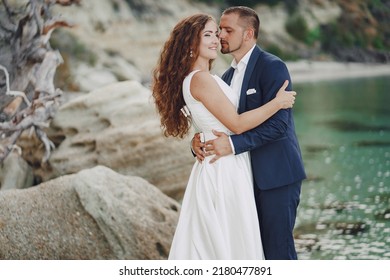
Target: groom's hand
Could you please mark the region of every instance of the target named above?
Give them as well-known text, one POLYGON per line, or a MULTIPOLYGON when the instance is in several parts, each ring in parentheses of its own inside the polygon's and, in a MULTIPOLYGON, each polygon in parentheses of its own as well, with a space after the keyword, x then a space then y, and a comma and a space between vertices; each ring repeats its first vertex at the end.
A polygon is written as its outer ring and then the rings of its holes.
POLYGON ((205 147, 206 155, 215 155, 210 161, 210 163, 213 163, 220 158, 233 153, 229 139, 229 137, 224 133, 213 130, 213 134, 217 136, 217 138, 216 139, 207 141, 205 147))
POLYGON ((200 135, 200 133, 196 133, 193 138, 191 142, 191 148, 197 159, 201 164, 204 159, 205 155, 204 149, 205 145, 205 144, 201 142, 200 135))

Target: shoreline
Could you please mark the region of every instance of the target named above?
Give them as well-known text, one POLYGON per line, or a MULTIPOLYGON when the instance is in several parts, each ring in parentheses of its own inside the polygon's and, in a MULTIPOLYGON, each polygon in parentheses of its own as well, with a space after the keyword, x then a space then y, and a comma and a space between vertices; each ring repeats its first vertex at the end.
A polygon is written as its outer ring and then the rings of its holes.
POLYGON ((285 62, 290 73, 291 77, 293 83, 302 83, 324 81, 353 78, 361 78, 385 76, 390 76, 390 64, 377 64, 355 63, 347 63, 328 61, 315 61, 301 60, 303 61, 291 62, 285 62))

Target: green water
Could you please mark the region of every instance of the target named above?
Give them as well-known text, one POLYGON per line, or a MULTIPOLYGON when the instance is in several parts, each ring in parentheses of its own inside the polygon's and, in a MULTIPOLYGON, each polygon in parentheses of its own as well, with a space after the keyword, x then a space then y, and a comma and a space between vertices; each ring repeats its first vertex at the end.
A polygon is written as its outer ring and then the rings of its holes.
POLYGON ((390 76, 374 78, 356 79, 293 85, 298 94, 298 99, 294 108, 296 128, 303 155, 308 178, 303 184, 295 231, 299 259, 390 259, 390 76))

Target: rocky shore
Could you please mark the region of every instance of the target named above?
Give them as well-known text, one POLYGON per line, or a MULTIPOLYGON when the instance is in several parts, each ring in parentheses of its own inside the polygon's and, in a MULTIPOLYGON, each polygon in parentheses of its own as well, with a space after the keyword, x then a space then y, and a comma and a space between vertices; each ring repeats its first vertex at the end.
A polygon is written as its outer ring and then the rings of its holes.
POLYGON ((296 62, 286 62, 291 75, 293 83, 316 82, 318 81, 343 79, 352 78, 359 78, 381 76, 390 76, 390 64, 379 64, 357 63, 346 63, 331 61, 311 61, 304 60, 296 62))
POLYGON ((180 205, 143 179, 136 177, 121 175, 106 167, 97 166, 72 175, 62 176, 58 178, 25 190, 10 190, 0 192, 0 259, 157 259, 167 259, 180 205))
MULTIPOLYGON (((56 145, 48 164, 39 163, 43 148, 37 145, 36 139, 25 133, 19 143, 23 148, 22 154, 15 149, 0 168, 0 203, 3 215, 0 219, 0 259, 165 259, 167 255, 180 207, 180 203, 194 159, 189 152, 189 139, 180 140, 162 137, 159 121, 150 98, 150 90, 136 81, 125 81, 111 84, 73 98, 63 104, 48 129, 48 135, 56 145)), ((390 65, 345 64, 330 62, 301 62, 287 63, 294 83, 311 82, 333 79, 390 75, 390 65)))

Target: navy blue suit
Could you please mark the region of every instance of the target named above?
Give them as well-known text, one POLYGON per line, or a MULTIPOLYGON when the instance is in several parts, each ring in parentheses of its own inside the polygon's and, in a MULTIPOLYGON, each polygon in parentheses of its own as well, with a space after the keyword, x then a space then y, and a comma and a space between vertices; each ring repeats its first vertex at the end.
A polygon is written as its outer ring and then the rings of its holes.
MULTIPOLYGON (((230 136, 237 154, 250 150, 254 182, 255 197, 258 213, 261 235, 266 259, 297 259, 292 231, 294 227, 299 199, 302 180, 306 178, 302 157, 296 135, 293 117, 291 108, 286 110, 280 110, 268 120, 259 126, 242 134, 230 136)), ((256 46, 252 53, 247 66, 243 81, 240 97, 238 113, 242 113, 259 107, 272 100, 286 79, 290 81, 287 89, 291 90, 291 79, 285 63, 277 57, 256 46), (250 92, 257 91, 251 94, 246 94, 250 88, 250 92)), ((230 84, 235 69, 231 68, 226 71, 222 77, 224 81, 230 84)))

